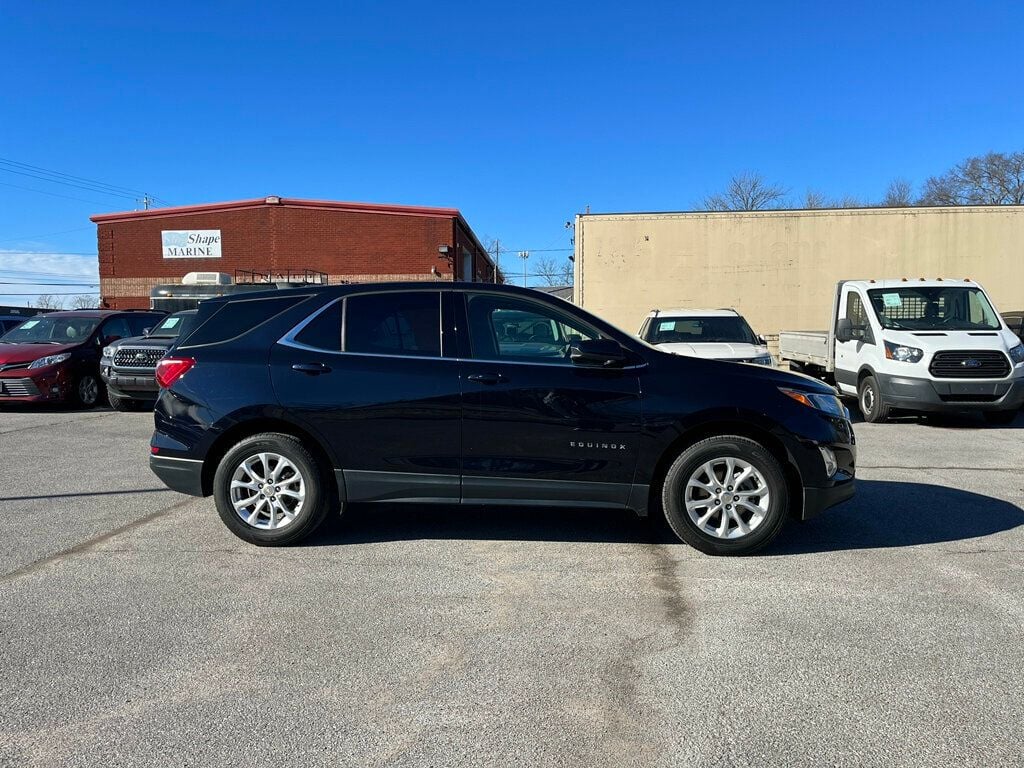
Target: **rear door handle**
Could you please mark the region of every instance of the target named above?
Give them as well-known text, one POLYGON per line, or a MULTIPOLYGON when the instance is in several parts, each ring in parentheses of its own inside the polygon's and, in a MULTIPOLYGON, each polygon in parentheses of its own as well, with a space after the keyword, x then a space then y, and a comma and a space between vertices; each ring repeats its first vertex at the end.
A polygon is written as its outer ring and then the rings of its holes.
POLYGON ((299 363, 292 365, 292 370, 293 370, 311 375, 318 375, 328 373, 330 373, 332 369, 324 363, 299 363))
POLYGON ((468 380, 484 384, 493 385, 505 381, 506 377, 499 373, 482 373, 480 374, 472 374, 466 377, 468 380))

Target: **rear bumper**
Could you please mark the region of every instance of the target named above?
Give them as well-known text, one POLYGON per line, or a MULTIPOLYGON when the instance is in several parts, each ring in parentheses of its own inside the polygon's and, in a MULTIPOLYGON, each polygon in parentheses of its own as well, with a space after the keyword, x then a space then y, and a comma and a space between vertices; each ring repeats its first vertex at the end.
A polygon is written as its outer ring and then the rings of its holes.
POLYGON ((182 493, 195 496, 203 496, 202 479, 202 462, 198 460, 150 455, 150 468, 165 485, 172 490, 182 493))
POLYGON ((999 380, 937 380, 881 374, 876 374, 884 401, 892 407, 918 411, 1001 411, 1019 409, 1024 403, 1024 377, 999 380))

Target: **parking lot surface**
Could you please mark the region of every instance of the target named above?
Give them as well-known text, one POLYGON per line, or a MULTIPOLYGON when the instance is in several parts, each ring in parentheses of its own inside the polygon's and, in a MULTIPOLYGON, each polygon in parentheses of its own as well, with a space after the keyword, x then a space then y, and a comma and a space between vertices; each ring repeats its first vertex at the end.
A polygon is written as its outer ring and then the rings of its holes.
POLYGON ((1024 418, 1010 428, 990 429, 971 419, 857 425, 861 478, 856 499, 805 524, 789 524, 775 544, 756 556, 734 559, 704 557, 626 512, 377 506, 351 509, 302 546, 267 551, 241 543, 222 526, 211 502, 166 491, 146 467, 151 415, 128 413, 0 410, 0 521, 0 766, 196 765, 513 766, 1019 765, 1024 707, 1024 510, 1024 418))

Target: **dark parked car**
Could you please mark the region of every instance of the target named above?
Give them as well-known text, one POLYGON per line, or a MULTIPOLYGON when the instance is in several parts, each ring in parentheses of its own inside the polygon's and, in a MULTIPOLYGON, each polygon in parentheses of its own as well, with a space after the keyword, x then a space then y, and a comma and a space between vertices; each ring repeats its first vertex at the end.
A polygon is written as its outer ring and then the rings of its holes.
POLYGON ((156 365, 195 316, 197 310, 187 310, 162 318, 159 323, 146 334, 118 340, 103 348, 100 366, 101 376, 106 386, 110 406, 119 411, 133 410, 143 406, 152 406, 159 391, 155 378, 156 365))
POLYGON ((95 406, 103 398, 103 385, 100 379, 99 364, 102 347, 122 337, 142 334, 144 328, 154 326, 163 315, 153 311, 75 310, 43 314, 30 318, 0 337, 0 402, 71 402, 84 407, 95 406))
POLYGON ((855 446, 848 415, 832 388, 807 377, 758 366, 679 356, 663 352, 566 303, 527 289, 479 284, 392 284, 333 286, 210 300, 201 304, 193 327, 157 365, 158 396, 150 467, 172 490, 213 497, 223 522, 238 536, 257 545, 286 545, 311 533, 329 512, 349 502, 458 503, 480 505, 587 506, 661 512, 681 539, 710 554, 748 553, 772 539, 789 516, 805 519, 854 494, 855 446))

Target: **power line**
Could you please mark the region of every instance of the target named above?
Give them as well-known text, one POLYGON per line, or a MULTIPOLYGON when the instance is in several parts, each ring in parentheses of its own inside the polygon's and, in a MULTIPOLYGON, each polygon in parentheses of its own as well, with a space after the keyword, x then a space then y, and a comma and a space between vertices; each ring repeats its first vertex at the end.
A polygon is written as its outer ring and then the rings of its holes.
POLYGON ((53 183, 85 190, 87 191, 115 196, 132 200, 136 199, 135 195, 118 192, 104 189, 100 187, 52 178, 47 176, 5 167, 0 164, 0 171, 17 174, 49 183, 53 183))
POLYGON ((5 242, 11 242, 27 240, 32 240, 36 238, 49 237, 51 236, 94 229, 92 226, 88 226, 54 232, 42 233, 26 236, 0 239, 0 243, 5 242))
POLYGON ((83 295, 81 294, 93 295, 95 292, 87 291, 53 292, 51 291, 34 291, 32 292, 24 292, 0 293, 0 296, 28 296, 51 295, 83 295))
POLYGON ((100 201, 56 193, 17 185, 4 182, 0 182, 0 185, 13 188, 61 198, 80 201, 102 206, 107 206, 111 205, 110 201, 100 201))
POLYGON ((88 184, 93 187, 106 189, 111 190, 110 194, 118 194, 132 197, 146 193, 144 191, 111 184, 93 179, 77 176, 16 161, 5 158, 0 158, 0 165, 10 165, 23 170, 10 172, 21 173, 25 175, 30 175, 24 171, 29 171, 68 180, 67 182, 53 179, 54 183, 65 183, 76 182, 88 184))

